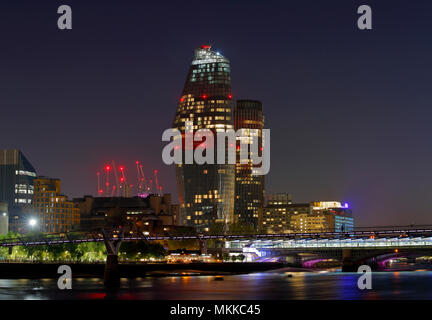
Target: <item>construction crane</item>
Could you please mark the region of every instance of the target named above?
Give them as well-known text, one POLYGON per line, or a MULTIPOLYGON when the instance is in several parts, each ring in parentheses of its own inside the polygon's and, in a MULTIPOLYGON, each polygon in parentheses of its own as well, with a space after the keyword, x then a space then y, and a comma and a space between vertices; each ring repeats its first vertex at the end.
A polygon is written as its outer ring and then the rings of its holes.
MULTIPOLYGON (((135 187, 133 184, 128 184, 126 173, 126 168, 122 165, 118 167, 113 159, 110 164, 106 164, 102 170, 105 176, 105 188, 102 187, 101 182, 101 172, 96 172, 97 178, 97 192, 99 196, 103 196, 104 193, 106 197, 112 196, 110 197, 119 196, 126 197, 135 187), (111 171, 113 172, 114 182, 111 184, 111 171)), ((144 172, 144 168, 140 161, 136 161, 137 182, 136 187, 136 191, 138 196, 145 197, 152 193, 161 195, 163 188, 159 183, 158 170, 153 170, 153 179, 147 180, 144 172)))

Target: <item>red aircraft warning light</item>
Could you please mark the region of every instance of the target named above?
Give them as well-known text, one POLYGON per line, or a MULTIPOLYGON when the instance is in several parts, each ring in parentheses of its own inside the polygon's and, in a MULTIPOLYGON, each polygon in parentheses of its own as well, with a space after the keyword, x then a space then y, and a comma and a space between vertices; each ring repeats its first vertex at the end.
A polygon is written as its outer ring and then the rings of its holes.
POLYGON ((111 166, 107 165, 105 168, 106 171, 110 171, 111 170, 111 166))
POLYGON ((124 167, 122 166, 120 166, 119 169, 120 171, 124 171, 124 167))
POLYGON ((228 99, 232 99, 232 94, 229 94, 228 97, 228 99))

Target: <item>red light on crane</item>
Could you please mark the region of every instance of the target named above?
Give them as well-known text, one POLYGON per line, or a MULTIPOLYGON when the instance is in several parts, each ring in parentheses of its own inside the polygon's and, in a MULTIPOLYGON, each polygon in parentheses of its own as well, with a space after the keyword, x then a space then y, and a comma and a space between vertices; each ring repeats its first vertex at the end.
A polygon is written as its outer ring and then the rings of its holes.
POLYGON ((120 171, 124 171, 124 167, 122 166, 120 166, 119 169, 120 171))
POLYGON ((111 166, 107 165, 105 168, 106 171, 110 171, 111 170, 111 166))

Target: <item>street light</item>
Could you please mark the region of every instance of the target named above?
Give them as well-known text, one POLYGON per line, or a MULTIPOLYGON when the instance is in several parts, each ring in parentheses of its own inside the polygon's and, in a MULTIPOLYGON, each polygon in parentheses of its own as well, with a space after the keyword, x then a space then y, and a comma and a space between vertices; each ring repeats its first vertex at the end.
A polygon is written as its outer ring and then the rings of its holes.
POLYGON ((37 222, 36 219, 32 218, 31 218, 28 223, 31 228, 34 228, 32 227, 36 226, 37 222))

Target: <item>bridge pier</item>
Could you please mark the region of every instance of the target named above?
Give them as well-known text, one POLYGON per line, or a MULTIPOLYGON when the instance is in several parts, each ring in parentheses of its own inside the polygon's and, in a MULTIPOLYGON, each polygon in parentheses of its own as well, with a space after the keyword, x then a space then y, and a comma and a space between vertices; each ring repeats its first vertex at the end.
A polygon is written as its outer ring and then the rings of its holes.
POLYGON ((199 241, 199 245, 201 254, 202 254, 206 255, 207 253, 207 240, 200 239, 199 241))
POLYGON ((118 255, 112 254, 108 254, 107 256, 104 273, 104 285, 108 288, 116 288, 120 286, 120 274, 118 264, 118 255))
POLYGON ((285 256, 285 263, 290 266, 293 267, 297 267, 301 268, 302 266, 302 258, 300 255, 296 254, 293 254, 285 256))
POLYGON ((354 262, 352 256, 352 250, 350 249, 343 249, 342 252, 342 272, 357 272, 358 268, 361 265, 359 264, 354 262))
POLYGON ((367 265, 370 267, 372 271, 378 271, 380 270, 380 266, 376 259, 376 258, 365 257, 361 258, 357 257, 355 260, 352 256, 352 249, 343 249, 342 254, 342 272, 357 272, 359 267, 363 265, 367 265))
POLYGON ((105 230, 102 231, 107 252, 107 256, 104 273, 104 283, 105 287, 110 288, 118 288, 120 285, 120 273, 118 263, 118 254, 120 247, 124 235, 124 231, 122 228, 117 236, 118 237, 114 239, 112 235, 108 234, 105 230))

